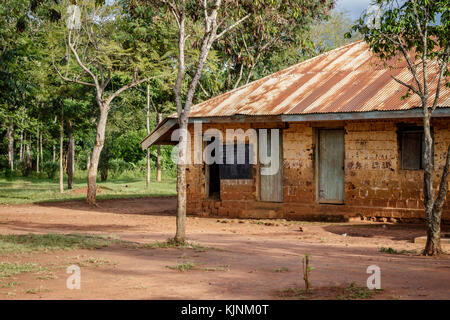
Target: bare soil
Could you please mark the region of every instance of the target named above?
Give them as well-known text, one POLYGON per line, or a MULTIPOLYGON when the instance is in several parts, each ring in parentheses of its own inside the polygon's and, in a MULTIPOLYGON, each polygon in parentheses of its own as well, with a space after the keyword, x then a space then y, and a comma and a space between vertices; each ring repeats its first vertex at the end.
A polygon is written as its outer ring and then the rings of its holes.
MULTIPOLYGON (((436 258, 419 256, 422 245, 412 243, 414 238, 425 234, 424 225, 398 225, 372 222, 326 223, 277 220, 255 220, 187 217, 188 240, 211 248, 202 252, 190 249, 165 248, 149 249, 116 245, 96 250, 75 250, 40 252, 18 255, 0 256, 0 262, 34 262, 47 269, 40 272, 23 273, 0 280, 0 299, 300 299, 296 294, 284 294, 290 289, 301 290, 304 286, 301 271, 301 258, 310 253, 310 265, 315 268, 311 271, 310 280, 315 293, 312 299, 331 299, 342 298, 346 288, 352 283, 363 288, 369 275, 365 271, 370 264, 380 266, 382 292, 375 295, 371 299, 450 299, 450 256, 446 255, 436 258), (74 263, 81 267, 81 290, 69 290, 66 286, 67 277, 66 268, 74 263), (184 272, 169 268, 189 262, 195 266, 184 272), (382 247, 391 248, 403 254, 390 254, 379 251, 382 247)), ((117 235, 123 240, 144 244, 167 239, 175 234, 175 198, 161 198, 110 200, 99 201, 99 207, 89 207, 82 201, 0 206, 0 234, 49 233, 80 233, 117 235)))

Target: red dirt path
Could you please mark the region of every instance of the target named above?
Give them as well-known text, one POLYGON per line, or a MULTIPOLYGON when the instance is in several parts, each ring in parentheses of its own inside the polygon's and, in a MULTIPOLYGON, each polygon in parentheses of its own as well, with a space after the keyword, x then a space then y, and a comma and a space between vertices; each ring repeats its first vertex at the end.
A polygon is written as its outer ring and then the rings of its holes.
MULTIPOLYGON (((372 264, 380 266, 383 292, 374 297, 384 299, 450 299, 450 255, 445 255, 435 259, 412 254, 388 254, 379 252, 381 247, 420 252, 423 246, 412 243, 413 238, 424 234, 424 226, 382 224, 378 223, 315 223, 299 222, 188 217, 187 230, 189 241, 216 248, 201 253, 190 249, 134 249, 117 245, 97 250, 76 250, 35 253, 18 256, 0 256, 0 261, 19 262, 34 262, 49 269, 53 275, 54 279, 44 279, 35 273, 24 273, 8 278, 0 279, 0 299, 280 299, 276 292, 294 287, 303 288, 304 284, 300 276, 301 258, 306 253, 311 254, 311 283, 314 288, 337 286, 346 286, 352 282, 364 287, 367 277, 366 268, 372 264), (66 266, 84 261, 89 258, 101 259, 105 264, 81 266, 81 290, 67 290, 66 285, 66 266), (181 272, 166 267, 192 260, 197 267, 193 270, 181 272), (12 288, 2 288, 2 284, 13 281, 19 283, 12 288), (288 272, 273 272, 279 268, 287 268, 288 272), (217 268, 217 271, 205 271, 205 268, 217 268)), ((99 208, 92 208, 80 201, 57 203, 0 206, 0 234, 43 233, 83 233, 116 234, 123 240, 144 243, 165 240, 175 234, 175 198, 170 198, 99 200, 99 208)))

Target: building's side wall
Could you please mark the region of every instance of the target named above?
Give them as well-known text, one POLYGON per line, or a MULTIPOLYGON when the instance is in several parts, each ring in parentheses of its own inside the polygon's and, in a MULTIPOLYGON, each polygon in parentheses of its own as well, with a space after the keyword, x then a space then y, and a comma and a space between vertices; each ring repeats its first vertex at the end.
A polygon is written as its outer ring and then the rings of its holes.
MULTIPOLYGON (((258 201, 258 167, 254 165, 253 180, 221 180, 221 193, 220 200, 210 199, 206 196, 206 175, 205 165, 193 165, 189 167, 187 175, 188 193, 188 213, 195 214, 228 216, 233 217, 272 217, 296 219, 309 218, 321 218, 328 216, 360 216, 373 219, 394 219, 415 220, 424 218, 422 189, 423 183, 423 171, 401 170, 397 133, 397 123, 402 123, 421 126, 422 122, 418 120, 403 120, 365 120, 338 122, 290 123, 288 128, 283 130, 284 181, 283 185, 284 203, 268 203, 258 201), (345 129, 345 205, 326 205, 318 203, 316 197, 316 141, 317 129, 323 127, 340 127, 345 129)), ((435 143, 435 186, 437 187, 444 163, 450 136, 449 120, 445 119, 433 120, 435 143)), ((225 129, 250 128, 251 124, 203 124, 203 132, 209 128, 216 128, 225 133, 225 129)), ((443 220, 450 221, 450 199, 447 198, 444 208, 443 220)))

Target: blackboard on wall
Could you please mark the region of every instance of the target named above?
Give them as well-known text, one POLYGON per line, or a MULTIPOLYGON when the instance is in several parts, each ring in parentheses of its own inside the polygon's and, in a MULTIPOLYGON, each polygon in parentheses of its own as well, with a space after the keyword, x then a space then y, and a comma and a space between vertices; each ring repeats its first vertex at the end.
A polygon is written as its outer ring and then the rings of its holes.
POLYGON ((226 153, 227 149, 227 145, 223 145, 223 164, 219 164, 220 179, 252 179, 252 166, 250 163, 250 155, 253 155, 253 146, 249 144, 245 144, 244 150, 245 154, 245 164, 237 164, 238 157, 238 153, 242 148, 242 144, 239 148, 237 144, 234 144, 234 164, 227 164, 227 158, 226 153))

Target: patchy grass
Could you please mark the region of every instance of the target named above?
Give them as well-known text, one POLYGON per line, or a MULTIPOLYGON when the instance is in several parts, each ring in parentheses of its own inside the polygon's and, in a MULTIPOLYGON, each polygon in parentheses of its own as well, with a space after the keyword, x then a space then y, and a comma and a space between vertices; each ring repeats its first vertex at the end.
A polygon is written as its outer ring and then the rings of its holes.
POLYGON ((208 272, 221 271, 225 271, 223 272, 230 271, 230 265, 220 265, 222 266, 210 267, 204 267, 203 270, 208 272))
POLYGON ((137 285, 130 288, 131 289, 147 289, 148 287, 144 285, 137 285))
POLYGON ((195 268, 196 267, 195 263, 191 261, 188 261, 181 264, 178 264, 174 266, 167 266, 165 267, 173 270, 177 270, 181 272, 183 272, 191 270, 195 268))
POLYGON ((384 290, 382 289, 373 289, 371 290, 366 287, 362 287, 358 286, 354 283, 350 283, 348 287, 344 289, 343 295, 339 295, 335 298, 342 300, 353 300, 370 299, 376 294, 380 293, 384 290))
POLYGON ((348 284, 350 285, 338 287, 336 286, 330 287, 312 288, 307 291, 303 288, 290 288, 280 291, 276 291, 275 295, 279 297, 286 298, 314 300, 357 300, 372 299, 376 295, 384 291, 383 289, 377 290, 378 289, 371 290, 366 287, 361 287, 353 283, 348 284))
POLYGON ((41 287, 37 288, 31 288, 24 291, 24 293, 29 294, 36 294, 45 292, 49 292, 51 290, 41 287))
POLYGON ((390 247, 386 248, 387 247, 381 247, 380 250, 380 252, 390 254, 416 254, 416 252, 412 250, 408 251, 409 250, 404 250, 398 251, 390 247))
POLYGON ((50 273, 49 274, 45 274, 36 276, 36 279, 41 280, 47 280, 56 279, 56 276, 50 273))
POLYGON ((25 272, 32 272, 40 270, 42 270, 42 267, 39 267, 37 264, 33 263, 18 263, 0 262, 0 279, 25 272))
POLYGON ((41 251, 63 250, 84 249, 98 249, 119 243, 123 243, 124 242, 112 236, 76 234, 55 234, 51 233, 47 234, 33 234, 20 235, 0 235, 0 254, 21 254, 30 252, 41 251))
POLYGON ((280 267, 282 268, 277 268, 272 270, 272 272, 279 273, 287 272, 290 270, 286 267, 280 267))
POLYGON ((278 294, 277 295, 281 297, 287 298, 306 299, 311 298, 314 292, 314 289, 309 289, 309 291, 305 291, 307 290, 303 288, 289 288, 278 292, 278 294))
MULTIPOLYGON (((27 177, 16 177, 9 179, 0 176, 0 204, 14 204, 76 200, 86 199, 86 194, 77 192, 77 189, 86 188, 86 174, 83 172, 77 172, 73 191, 67 190, 61 194, 59 192, 59 180, 33 176, 27 177)), ((162 196, 172 196, 176 195, 176 179, 171 177, 165 176, 163 171, 163 181, 158 183, 153 175, 150 189, 145 188, 145 179, 141 178, 126 177, 114 179, 110 179, 106 182, 97 181, 97 185, 103 191, 97 195, 97 199, 108 199, 131 198, 162 196)), ((64 187, 66 188, 67 182, 65 181, 64 187)))
POLYGON ((80 262, 78 262, 78 265, 81 267, 92 266, 99 267, 106 264, 110 265, 114 265, 118 264, 105 259, 93 257, 90 257, 80 262))
POLYGON ((0 288, 14 288, 16 286, 22 284, 19 282, 14 281, 10 282, 4 283, 0 285, 0 288))
POLYGON ((216 248, 203 246, 195 243, 187 242, 179 242, 173 239, 174 238, 169 238, 168 240, 164 242, 160 242, 158 241, 146 244, 141 245, 138 247, 143 248, 155 249, 158 248, 168 248, 189 249, 193 249, 194 251, 201 252, 205 252, 205 251, 214 249, 216 248))

